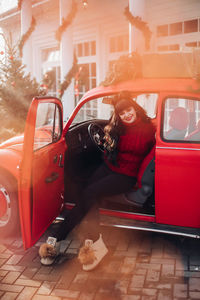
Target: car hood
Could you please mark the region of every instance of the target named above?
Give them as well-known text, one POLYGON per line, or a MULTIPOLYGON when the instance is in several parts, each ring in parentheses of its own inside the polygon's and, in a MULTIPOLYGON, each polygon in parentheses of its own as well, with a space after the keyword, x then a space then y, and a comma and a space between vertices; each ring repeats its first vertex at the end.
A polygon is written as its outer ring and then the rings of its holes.
POLYGON ((24 140, 24 135, 22 134, 23 135, 16 136, 11 138, 7 140, 1 144, 0 145, 0 149, 4 149, 7 148, 12 149, 18 151, 22 151, 23 144, 24 140))

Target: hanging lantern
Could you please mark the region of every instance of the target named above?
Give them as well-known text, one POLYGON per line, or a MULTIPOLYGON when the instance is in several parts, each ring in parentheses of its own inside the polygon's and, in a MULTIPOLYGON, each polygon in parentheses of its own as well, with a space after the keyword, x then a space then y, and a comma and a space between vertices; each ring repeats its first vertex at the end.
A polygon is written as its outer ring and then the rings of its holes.
POLYGON ((83 7, 86 8, 87 8, 88 4, 88 1, 86 0, 82 0, 83 7))

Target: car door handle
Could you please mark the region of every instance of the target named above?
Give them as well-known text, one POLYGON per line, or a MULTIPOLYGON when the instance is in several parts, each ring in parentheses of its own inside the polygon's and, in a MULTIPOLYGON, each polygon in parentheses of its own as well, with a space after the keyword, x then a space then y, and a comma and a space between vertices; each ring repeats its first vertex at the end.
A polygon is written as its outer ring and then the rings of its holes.
POLYGON ((45 178, 45 182, 47 183, 51 183, 56 180, 58 179, 59 175, 58 173, 54 172, 51 174, 51 176, 45 178))

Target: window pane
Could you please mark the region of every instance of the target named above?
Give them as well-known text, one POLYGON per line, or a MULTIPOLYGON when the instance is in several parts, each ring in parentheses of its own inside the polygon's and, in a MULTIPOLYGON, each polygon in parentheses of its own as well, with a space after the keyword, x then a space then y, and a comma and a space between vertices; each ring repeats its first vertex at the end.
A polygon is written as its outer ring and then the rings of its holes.
POLYGON ((186 33, 197 32, 198 30, 198 19, 194 19, 196 20, 192 20, 186 21, 184 23, 184 33, 186 33))
POLYGON ((78 49, 78 55, 79 57, 83 56, 82 46, 81 42, 80 45, 79 43, 77 47, 78 49))
POLYGON ((163 46, 158 46, 158 51, 168 51, 169 47, 168 45, 161 45, 163 46))
POLYGON ((178 51, 180 48, 181 47, 177 44, 173 44, 175 45, 169 45, 169 50, 176 51, 178 51))
POLYGON ((179 23, 174 23, 169 25, 170 35, 172 35, 181 34, 182 32, 182 22, 177 22, 179 23))
POLYGON ((163 36, 167 36, 168 34, 168 25, 161 25, 157 27, 157 36, 159 37, 163 36))
POLYGON ((184 44, 188 47, 197 47, 198 43, 197 45, 197 42, 189 42, 184 44))
POLYGON ((91 55, 96 55, 96 43, 97 42, 93 41, 91 43, 91 55))
POLYGON ((113 52, 115 52, 115 37, 112 37, 110 40, 110 50, 111 54, 113 52))
POLYGON ((84 43, 84 56, 89 56, 89 43, 87 42, 88 43, 84 43))
POLYGON ((162 136, 163 134, 164 139, 169 140, 176 142, 180 141, 193 141, 200 142, 200 112, 199 108, 200 108, 199 104, 200 102, 197 100, 188 99, 184 98, 168 98, 165 102, 164 110, 163 131, 162 136))
POLYGON ((96 77, 96 63, 92 63, 91 66, 91 75, 92 77, 96 77))

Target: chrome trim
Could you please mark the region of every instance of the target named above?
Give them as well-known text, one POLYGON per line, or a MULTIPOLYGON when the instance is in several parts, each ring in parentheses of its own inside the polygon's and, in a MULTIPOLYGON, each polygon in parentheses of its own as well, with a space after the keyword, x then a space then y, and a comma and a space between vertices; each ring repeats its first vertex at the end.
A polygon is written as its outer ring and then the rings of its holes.
POLYGON ((162 233, 174 235, 189 237, 193 238, 200 239, 200 235, 190 234, 179 232, 167 231, 159 229, 147 228, 140 227, 134 226, 124 225, 108 224, 101 222, 100 225, 113 227, 127 229, 134 229, 146 231, 162 233))
POLYGON ((157 146, 156 149, 163 149, 178 150, 193 150, 200 151, 200 149, 194 148, 189 148, 175 147, 171 147, 157 146))

